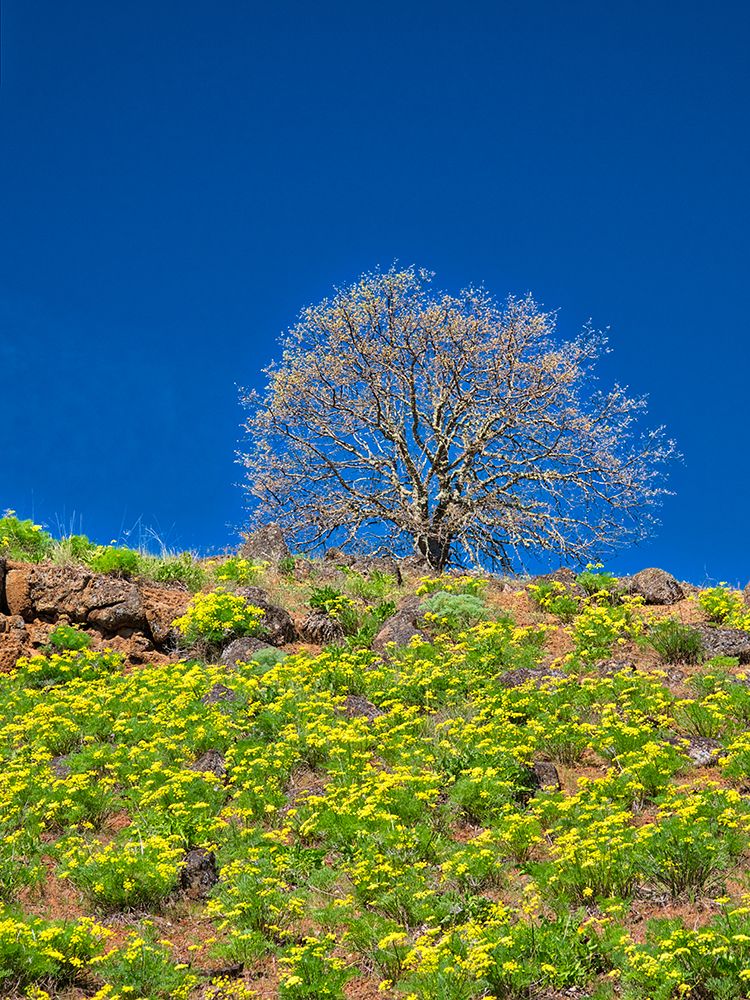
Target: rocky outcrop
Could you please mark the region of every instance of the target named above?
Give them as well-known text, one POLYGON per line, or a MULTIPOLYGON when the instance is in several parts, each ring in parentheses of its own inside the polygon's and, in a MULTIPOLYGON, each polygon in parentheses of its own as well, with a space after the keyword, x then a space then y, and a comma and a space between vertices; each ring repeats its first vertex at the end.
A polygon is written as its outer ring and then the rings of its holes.
POLYGON ((308 642, 320 645, 327 645, 344 641, 344 629, 338 621, 321 611, 312 611, 304 620, 300 627, 300 632, 303 639, 308 642))
POLYGON ((698 625, 694 628, 700 635, 705 658, 710 659, 718 656, 735 657, 743 664, 750 663, 750 633, 740 629, 707 625, 698 625))
POLYGON ((282 559, 290 557, 291 553, 281 530, 278 524, 274 523, 261 527, 246 536, 245 541, 238 552, 241 557, 255 562, 268 562, 272 564, 278 564, 282 559))
POLYGON ((236 593, 244 598, 250 605, 260 608, 264 613, 262 624, 265 639, 271 644, 277 646, 296 641, 299 637, 297 630, 289 613, 284 609, 270 602, 269 594, 260 587, 252 586, 237 588, 236 593))
POLYGON ((220 660, 222 664, 233 667, 240 663, 247 663, 253 659, 253 655, 262 649, 276 649, 269 643, 256 637, 241 637, 233 640, 223 651, 220 660))
POLYGON ((399 646, 407 645, 414 636, 425 638, 424 634, 419 627, 418 623, 421 617, 421 601, 419 597, 412 596, 403 601, 396 613, 385 621, 373 641, 372 650, 383 653, 392 642, 399 646))
POLYGON ((645 568, 632 576, 623 578, 619 581, 621 589, 628 594, 642 597, 646 605, 671 605, 683 599, 685 594, 675 577, 665 571, 658 568, 645 568))

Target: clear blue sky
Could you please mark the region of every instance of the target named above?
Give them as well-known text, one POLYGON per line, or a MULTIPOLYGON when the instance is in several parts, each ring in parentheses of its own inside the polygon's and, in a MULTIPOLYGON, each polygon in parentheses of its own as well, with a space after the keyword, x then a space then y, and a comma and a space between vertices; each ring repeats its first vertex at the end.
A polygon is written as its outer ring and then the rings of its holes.
POLYGON ((105 543, 140 524, 155 529, 170 546, 211 549, 230 543, 243 514, 235 459, 241 415, 235 386, 253 384, 274 354, 276 337, 303 306, 378 264, 413 263, 433 269, 446 289, 480 281, 499 295, 530 290, 547 306, 560 308, 561 333, 572 336, 586 319, 611 328, 611 348, 600 375, 649 394, 652 422, 668 424, 683 453, 655 542, 619 556, 615 569, 660 564, 687 578, 746 582, 750 575, 748 508, 748 122, 750 15, 741 3, 354 3, 130 2, 3 0, 0 106, 0 505, 55 526, 74 524, 105 543))

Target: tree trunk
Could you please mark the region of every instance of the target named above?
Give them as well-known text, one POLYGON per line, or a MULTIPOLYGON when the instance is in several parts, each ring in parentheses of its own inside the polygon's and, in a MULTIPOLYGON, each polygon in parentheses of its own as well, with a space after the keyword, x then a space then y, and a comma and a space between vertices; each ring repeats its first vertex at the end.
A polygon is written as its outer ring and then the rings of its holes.
POLYGON ((451 540, 441 536, 428 534, 419 536, 416 540, 416 549, 419 555, 424 557, 431 569, 441 572, 447 565, 450 553, 451 540))

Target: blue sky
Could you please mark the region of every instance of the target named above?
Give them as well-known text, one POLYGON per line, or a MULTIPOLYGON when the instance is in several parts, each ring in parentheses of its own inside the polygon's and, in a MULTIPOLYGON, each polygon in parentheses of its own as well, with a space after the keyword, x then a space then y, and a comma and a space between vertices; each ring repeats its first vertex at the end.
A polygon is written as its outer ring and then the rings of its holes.
POLYGON ((749 354, 745 302, 748 267, 748 10, 740 3, 320 3, 103 3, 5 0, 2 7, 0 114, 0 366, 3 421, 0 504, 55 527, 73 524, 101 542, 152 528, 169 546, 216 549, 232 542, 243 515, 235 458, 241 418, 236 385, 253 385, 276 351, 275 339, 303 306, 366 270, 397 260, 430 268, 449 291, 480 281, 499 296, 531 290, 544 305, 560 308, 561 335, 573 335, 587 319, 610 330, 611 352, 599 369, 603 382, 617 380, 650 397, 651 421, 667 424, 683 452, 655 541, 621 554, 611 565, 626 570, 657 563, 688 579, 745 582, 750 575, 746 395, 749 354))

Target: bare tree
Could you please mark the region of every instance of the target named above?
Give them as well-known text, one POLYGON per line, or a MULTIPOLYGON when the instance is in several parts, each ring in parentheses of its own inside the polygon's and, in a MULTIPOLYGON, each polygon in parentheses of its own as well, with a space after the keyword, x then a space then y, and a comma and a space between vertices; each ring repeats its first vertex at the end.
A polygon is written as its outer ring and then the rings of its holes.
POLYGON ((303 311, 296 325, 281 339, 283 358, 266 369, 268 384, 264 393, 242 392, 250 451, 239 456, 246 469, 246 489, 256 510, 256 523, 275 519, 301 549, 311 549, 323 542, 416 551, 438 570, 451 562, 510 567, 512 558, 532 549, 554 552, 571 561, 582 561, 648 533, 653 520, 649 510, 664 492, 659 471, 674 449, 661 428, 640 434, 636 428, 645 404, 618 385, 606 392, 595 391, 592 368, 607 341, 588 326, 572 342, 555 340, 555 313, 543 311, 530 296, 498 304, 484 289, 469 288, 456 296, 433 292, 426 271, 392 269, 362 276, 354 285, 303 311))

